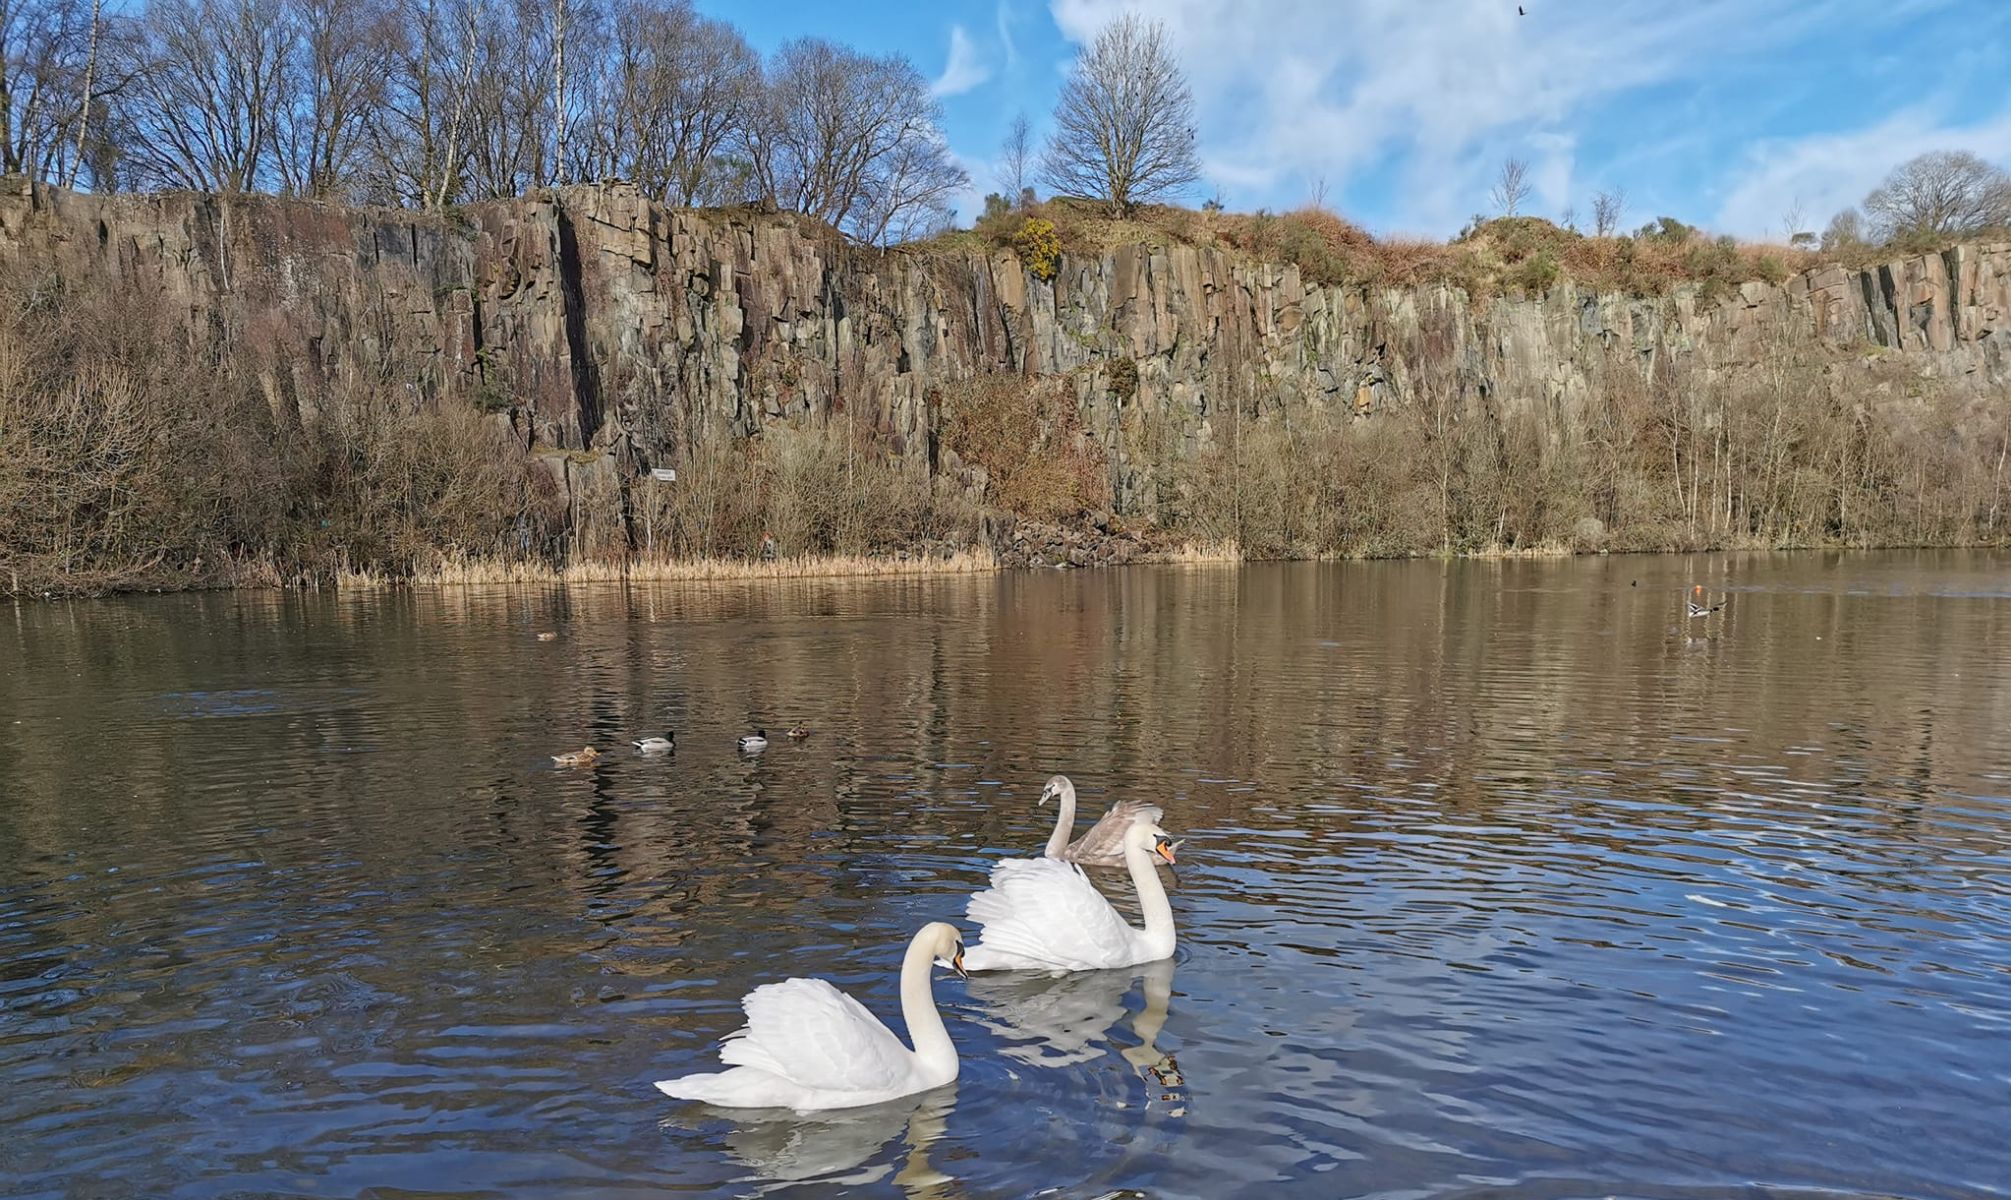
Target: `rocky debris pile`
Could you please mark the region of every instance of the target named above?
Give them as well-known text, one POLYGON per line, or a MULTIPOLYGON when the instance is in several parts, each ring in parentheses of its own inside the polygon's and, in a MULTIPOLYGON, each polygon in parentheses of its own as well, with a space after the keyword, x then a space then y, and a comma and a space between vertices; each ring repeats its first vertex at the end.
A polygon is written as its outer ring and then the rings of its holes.
POLYGON ((1073 568, 1116 565, 1150 560, 1165 549, 1161 539, 1146 531, 1127 528, 1108 512, 1084 512, 1064 525, 1021 520, 994 532, 994 551, 1000 565, 1010 567, 1050 567, 1073 568))

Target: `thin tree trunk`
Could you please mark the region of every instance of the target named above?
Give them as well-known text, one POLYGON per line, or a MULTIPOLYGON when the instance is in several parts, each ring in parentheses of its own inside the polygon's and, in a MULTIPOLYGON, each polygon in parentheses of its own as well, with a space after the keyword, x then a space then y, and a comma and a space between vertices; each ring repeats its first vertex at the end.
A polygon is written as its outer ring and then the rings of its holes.
POLYGON ((568 137, 568 114, 566 98, 565 48, 567 17, 567 0, 553 0, 554 42, 554 98, 556 122, 555 159, 552 172, 552 181, 556 184, 566 183, 566 153, 568 137))
POLYGON ((94 80, 100 37, 101 0, 93 0, 88 52, 82 84, 75 159, 71 163, 64 180, 64 186, 73 188, 84 160, 93 99, 94 80))
POLYGON ((446 154, 441 167, 441 177, 432 204, 435 209, 444 207, 449 186, 454 175, 460 134, 472 90, 480 8, 479 3, 474 3, 468 11, 466 40, 460 93, 456 98, 454 117, 450 123, 446 154))
POLYGON ((1998 519, 2002 485, 2007 453, 2011 453, 2011 433, 2000 439, 2000 454, 1993 476, 1992 503, 1989 510, 1988 525, 1991 535, 1995 535, 1998 519))

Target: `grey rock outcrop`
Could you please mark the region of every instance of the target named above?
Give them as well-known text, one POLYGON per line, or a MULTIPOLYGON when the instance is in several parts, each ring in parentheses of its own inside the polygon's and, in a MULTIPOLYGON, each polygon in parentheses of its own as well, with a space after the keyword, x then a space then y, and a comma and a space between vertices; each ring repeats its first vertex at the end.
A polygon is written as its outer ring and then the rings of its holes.
POLYGON ((1584 292, 1566 280, 1539 296, 1476 298, 1446 287, 1386 290, 1306 286, 1295 267, 1251 263, 1219 249, 1130 246, 1096 258, 1065 258, 1053 281, 1036 280, 1010 255, 860 250, 790 218, 739 211, 665 209, 623 186, 583 186, 433 215, 256 197, 96 196, 44 190, 0 196, 0 266, 97 273, 186 305, 190 323, 259 348, 273 405, 298 411, 327 379, 384 380, 423 400, 464 397, 507 413, 528 448, 605 451, 623 475, 759 432, 768 422, 851 422, 924 471, 930 465, 943 387, 983 371, 1067 377, 1085 434, 1104 450, 1118 512, 1152 519, 1163 500, 1143 458, 1196 455, 1239 420, 1374 419, 1435 377, 1457 380, 1462 393, 1574 420, 1625 372, 1674 356, 1708 372, 1740 370, 1809 340, 1833 349, 1845 370, 1854 355, 1903 355, 1921 371, 1988 393, 2011 386, 2011 243, 1970 244, 1860 270, 1825 265, 1775 285, 1753 282, 1716 297, 1689 288, 1651 298, 1584 292))

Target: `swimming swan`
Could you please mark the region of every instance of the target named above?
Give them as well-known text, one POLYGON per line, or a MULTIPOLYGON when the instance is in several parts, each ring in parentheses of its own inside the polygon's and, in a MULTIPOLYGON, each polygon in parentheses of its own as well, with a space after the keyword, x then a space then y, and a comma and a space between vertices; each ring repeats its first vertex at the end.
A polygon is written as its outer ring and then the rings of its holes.
POLYGON ((958 1077, 958 1058, 932 997, 931 965, 941 958, 962 976, 965 954, 957 928, 938 921, 924 926, 909 942, 900 973, 901 1014, 916 1047, 912 1051, 864 1006, 823 979, 793 978, 753 989, 742 1001, 747 1025, 727 1038, 719 1053, 728 1070, 659 1081, 654 1085, 666 1095, 726 1107, 789 1108, 804 1111, 859 1107, 938 1087, 958 1077))
POLYGON ((1154 858, 1175 862, 1174 844, 1152 819, 1139 818, 1125 831, 1124 861, 1137 891, 1145 925, 1142 930, 1129 926, 1076 865, 1050 858, 1006 860, 993 868, 989 888, 974 895, 968 903, 967 917, 982 930, 978 944, 971 946, 963 960, 966 970, 1084 970, 1135 965, 1168 957, 1175 951, 1176 939, 1171 906, 1154 866, 1154 858))
POLYGON ((1163 817, 1162 808, 1141 800, 1116 801, 1088 832, 1071 843, 1067 839, 1074 829, 1077 801, 1075 787, 1067 776, 1058 774, 1049 778, 1037 804, 1042 805, 1058 796, 1060 803, 1056 824, 1043 852, 1045 856, 1095 866, 1124 866, 1123 840, 1125 832, 1141 814, 1155 823, 1163 817))

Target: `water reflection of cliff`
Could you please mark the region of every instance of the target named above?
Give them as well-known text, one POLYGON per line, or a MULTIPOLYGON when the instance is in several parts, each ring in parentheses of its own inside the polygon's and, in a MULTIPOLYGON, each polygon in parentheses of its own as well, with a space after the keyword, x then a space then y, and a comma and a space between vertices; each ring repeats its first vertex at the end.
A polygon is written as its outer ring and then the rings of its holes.
POLYGON ((2011 697, 2001 673, 1961 666, 2005 659, 2011 628, 2004 603, 1908 589, 1907 561, 2001 590, 2001 557, 1947 555, 1409 563, 1012 574, 976 579, 304 595, 251 593, 13 608, 0 635, 19 667, 0 678, 0 703, 23 719, 0 729, 0 765, 17 791, 47 799, 0 812, 0 828, 30 856, 67 854, 91 828, 137 843, 223 841, 247 819, 273 829, 263 848, 276 864, 355 861, 363 874, 439 872, 445 859, 584 923, 674 946, 701 936, 697 914, 746 908, 863 915, 904 887, 916 912, 953 912, 982 876, 984 850, 1032 853, 1043 833, 1031 800, 1047 772, 1068 769, 1092 810, 1116 792, 1160 799, 1198 861, 1261 853, 1288 877, 1302 860, 1265 849, 1268 834, 1363 839, 1431 817, 1475 843, 1625 851, 1612 798, 1671 806, 1657 823, 1679 836, 1736 838, 1754 815, 1793 822, 1797 796, 1950 845, 1992 839, 1970 823, 1936 819, 2006 758, 2011 697), (670 726, 681 734, 674 760, 614 757, 585 772, 551 771, 546 753, 590 741, 607 747, 670 726), (750 761, 730 753, 733 734, 802 722, 819 733, 750 761), (1692 578, 1733 600, 1701 633, 1678 614, 1692 578), (88 735, 110 724, 123 735, 110 755, 88 735))

